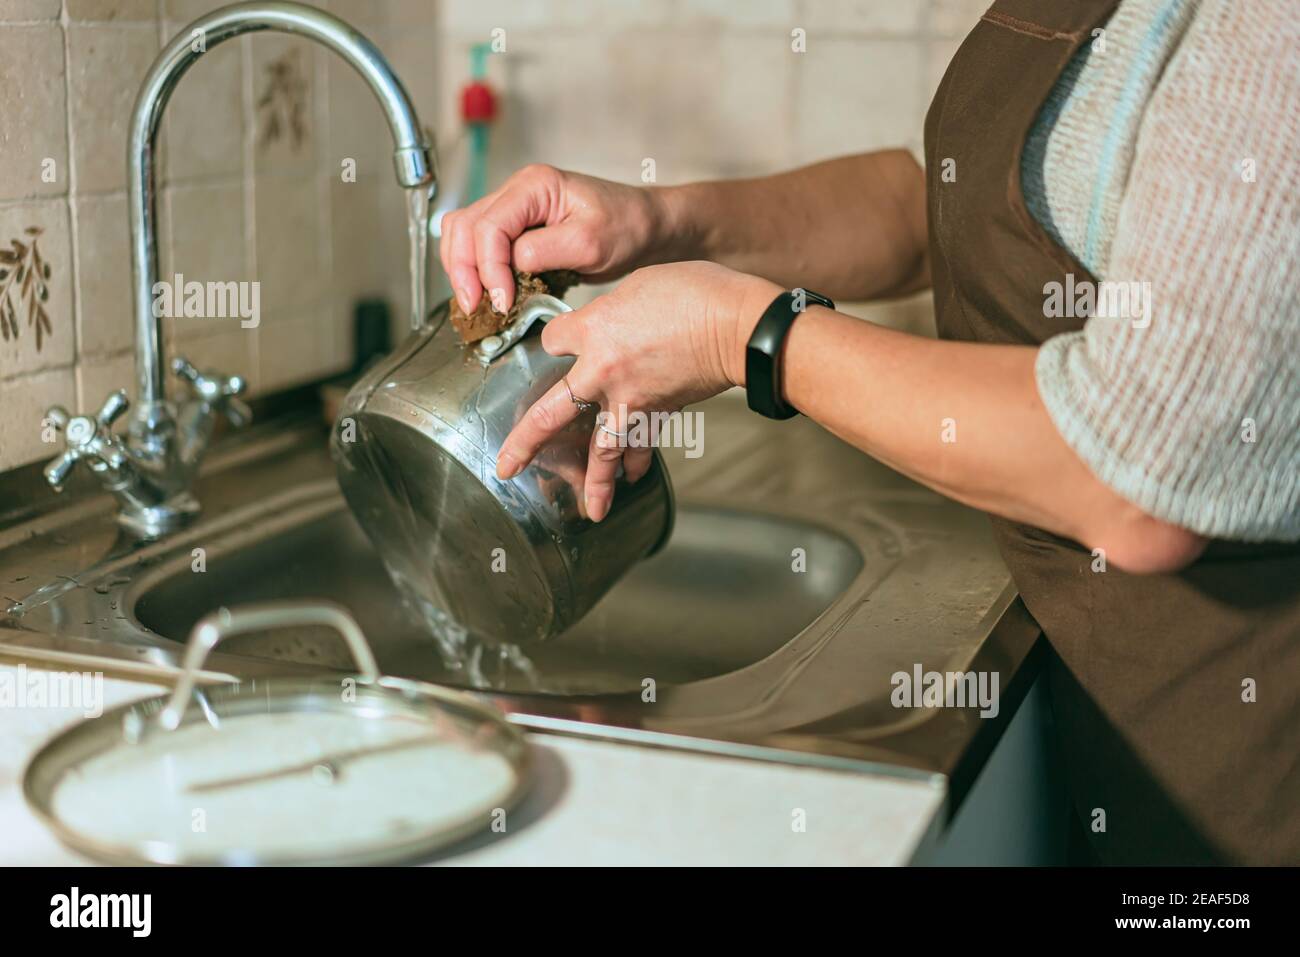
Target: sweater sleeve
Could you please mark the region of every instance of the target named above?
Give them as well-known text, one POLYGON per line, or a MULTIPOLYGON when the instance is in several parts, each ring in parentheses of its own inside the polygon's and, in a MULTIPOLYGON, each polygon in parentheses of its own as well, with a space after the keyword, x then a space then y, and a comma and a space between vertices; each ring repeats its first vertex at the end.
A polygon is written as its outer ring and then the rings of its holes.
POLYGON ((1100 480, 1153 516, 1210 537, 1255 541, 1300 539, 1300 202, 1300 20, 1292 0, 1207 0, 1152 95, 1140 130, 1103 283, 1149 284, 1146 315, 1131 309, 1121 316, 1095 311, 1082 330, 1053 337, 1040 348, 1035 371, 1040 395, 1059 432, 1100 480))

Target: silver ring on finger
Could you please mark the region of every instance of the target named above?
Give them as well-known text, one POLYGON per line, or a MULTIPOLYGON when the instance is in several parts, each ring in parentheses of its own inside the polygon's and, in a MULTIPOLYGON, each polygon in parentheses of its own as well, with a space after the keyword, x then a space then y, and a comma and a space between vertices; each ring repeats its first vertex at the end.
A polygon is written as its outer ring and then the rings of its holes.
POLYGON ((565 376, 562 380, 568 393, 571 402, 578 408, 581 413, 585 413, 597 408, 597 403, 578 397, 573 391, 565 376))
POLYGON ((628 434, 626 431, 620 431, 610 428, 603 424, 598 424, 599 430, 613 436, 624 440, 628 434))

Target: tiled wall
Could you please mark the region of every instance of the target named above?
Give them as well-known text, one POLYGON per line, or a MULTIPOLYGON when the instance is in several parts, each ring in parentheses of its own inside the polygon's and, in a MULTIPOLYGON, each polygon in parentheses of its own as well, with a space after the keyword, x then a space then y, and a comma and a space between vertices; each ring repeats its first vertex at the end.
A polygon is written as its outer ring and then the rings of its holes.
MULTIPOLYGON (((505 51, 489 58, 490 80, 505 94, 505 109, 493 135, 493 179, 528 161, 544 161, 628 182, 639 181, 643 159, 654 158, 659 183, 768 172, 838 154, 900 144, 919 150, 924 109, 948 58, 989 0, 316 0, 362 29, 388 55, 442 144, 455 138, 455 94, 468 73, 468 48, 504 29, 505 51), (790 50, 794 29, 806 31, 806 53, 790 50)), ((386 295, 400 319, 407 307, 405 205, 392 175, 388 132, 369 91, 341 60, 307 42, 263 33, 209 49, 179 86, 164 123, 159 213, 161 274, 205 280, 259 280, 262 324, 250 331, 233 319, 167 320, 168 353, 248 376, 255 394, 275 391, 349 365, 351 305, 362 295, 386 295), (343 182, 341 162, 356 160, 357 182, 343 182)), ((210 0, 0 0, 0 246, 30 268, 34 246, 49 271, 43 299, 10 287, 17 333, 0 339, 0 471, 54 455, 37 428, 48 405, 94 409, 111 389, 134 383, 125 192, 125 141, 130 109, 141 79, 160 45, 217 2, 210 0)), ((897 326, 925 328, 929 305, 922 298, 858 311, 897 326)))
MULTIPOLYGON (((309 42, 270 33, 234 39, 211 48, 182 80, 165 115, 159 167, 162 185, 158 207, 162 278, 181 272, 187 279, 261 282, 261 323, 256 329, 242 328, 238 319, 165 319, 169 355, 180 352, 197 364, 247 376, 254 394, 275 391, 351 365, 351 305, 362 296, 383 295, 403 314, 408 300, 404 201, 392 170, 390 138, 373 95, 342 60, 309 42), (344 158, 356 159, 356 182, 343 182, 344 158)), ((39 422, 50 404, 92 410, 118 386, 134 394, 133 324, 125 185, 125 145, 131 107, 144 74, 163 44, 201 14, 222 4, 213 0, 0 0, 0 260, 0 266, 18 330, 0 338, 0 470, 49 457, 58 449, 42 443, 39 422), (34 248, 50 272, 34 299, 17 280, 18 265, 30 270, 34 248)), ((367 34, 393 59, 427 123, 433 126, 437 105, 434 88, 435 14, 433 0, 318 0, 367 34)))
MULTIPOLYGON (((653 158, 658 183, 764 174, 834 156, 893 146, 909 146, 920 156, 925 111, 950 57, 992 0, 448 0, 440 0, 440 132, 445 140, 456 112, 456 93, 467 75, 470 45, 504 36, 505 52, 488 59, 490 81, 505 93, 505 112, 493 135, 493 172, 496 182, 523 163, 536 160, 629 183, 639 182, 645 158, 653 158), (794 30, 803 30, 804 53, 792 51, 794 30)), ((901 328, 932 331, 934 318, 927 295, 884 306, 841 304, 842 308, 901 328)), ((578 300, 592 291, 577 290, 569 297, 578 300)))
POLYGON ((992 0, 440 0, 440 31, 447 53, 440 68, 443 118, 454 116, 455 95, 467 72, 468 45, 490 39, 495 28, 504 30, 506 52, 489 60, 491 78, 507 92, 509 111, 498 144, 504 146, 503 170, 527 157, 632 182, 640 176, 642 158, 655 157, 660 181, 762 173, 850 152, 901 145, 920 149, 923 118, 931 93, 957 44, 992 0), (806 53, 793 54, 791 31, 805 30, 806 53))

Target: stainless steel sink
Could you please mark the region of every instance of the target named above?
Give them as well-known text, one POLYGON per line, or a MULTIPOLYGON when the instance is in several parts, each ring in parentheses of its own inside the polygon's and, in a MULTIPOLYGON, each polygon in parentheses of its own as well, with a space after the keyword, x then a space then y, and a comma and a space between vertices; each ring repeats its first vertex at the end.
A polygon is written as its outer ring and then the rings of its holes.
MULTIPOLYGON (((391 583, 372 545, 331 487, 323 486, 321 500, 304 503, 287 520, 282 516, 251 541, 241 529, 206 543, 206 572, 194 574, 189 551, 147 573, 129 610, 151 632, 181 642, 199 617, 222 604, 290 598, 328 598, 349 608, 365 630, 385 672, 437 682, 518 693, 605 694, 640 691, 647 677, 666 685, 682 684, 734 672, 773 653, 817 618, 850 586, 864 565, 858 549, 844 537, 812 525, 755 512, 685 506, 680 511, 674 536, 663 552, 630 572, 582 622, 557 639, 503 654, 490 646, 468 649, 482 677, 474 681, 470 664, 448 660, 391 583), (798 547, 818 557, 810 573, 792 573, 792 555, 798 547)), ((336 635, 326 630, 305 629, 234 637, 222 646, 228 653, 346 669, 349 661, 336 635)))
MULTIPOLYGON (((1009 718, 1028 685, 1026 664, 1039 632, 1017 600, 985 517, 921 488, 800 418, 779 424, 760 419, 726 395, 704 404, 707 454, 694 460, 664 449, 680 507, 677 530, 665 551, 631 572, 577 627, 549 643, 524 649, 528 661, 480 648, 458 668, 448 666, 434 640, 407 612, 339 493, 319 419, 300 409, 213 449, 197 491, 206 509, 197 524, 145 544, 126 538, 114 521, 112 500, 90 487, 58 502, 25 489, 0 488, 0 504, 26 497, 38 505, 0 521, 0 655, 166 680, 177 675, 182 641, 194 620, 215 607, 273 598, 322 597, 347 605, 360 620, 386 671, 461 686, 478 685, 518 723, 534 729, 841 768, 946 776, 952 794, 973 774, 1006 720, 983 720, 970 708, 913 710, 894 706, 892 675, 915 670, 1000 672, 1001 713, 1009 718)), ((351 668, 333 638, 305 631, 249 636, 209 657, 206 681, 247 679, 292 668, 351 668)))

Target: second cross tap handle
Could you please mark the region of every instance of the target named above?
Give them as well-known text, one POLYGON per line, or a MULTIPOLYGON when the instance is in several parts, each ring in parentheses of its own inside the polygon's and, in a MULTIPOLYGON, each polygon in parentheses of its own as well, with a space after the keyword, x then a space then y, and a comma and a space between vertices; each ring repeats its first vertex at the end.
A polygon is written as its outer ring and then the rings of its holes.
POLYGON ((189 382, 198 398, 226 416, 233 426, 242 427, 250 422, 252 417, 251 409, 237 397, 246 390, 246 382, 241 376, 226 376, 213 371, 201 372, 187 360, 179 356, 173 359, 172 368, 177 376, 189 382))
POLYGON ((106 430, 128 409, 130 404, 125 390, 119 389, 108 396, 95 416, 97 423, 106 430))

